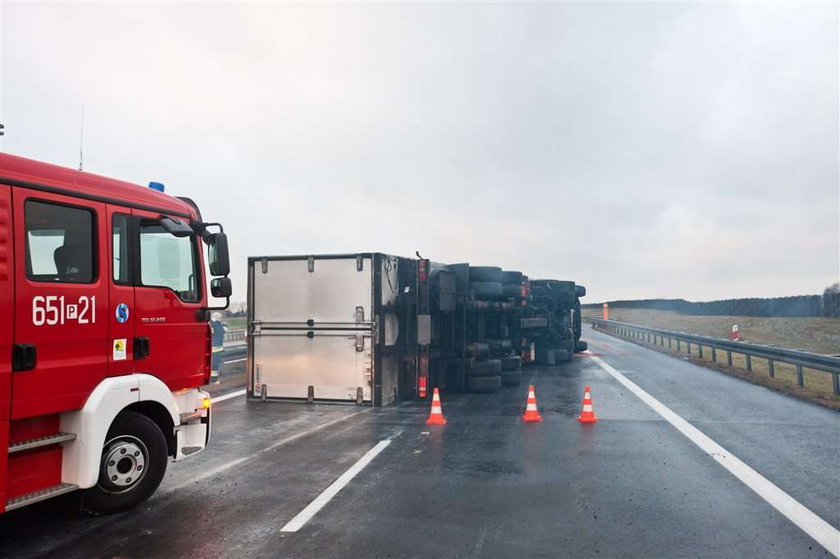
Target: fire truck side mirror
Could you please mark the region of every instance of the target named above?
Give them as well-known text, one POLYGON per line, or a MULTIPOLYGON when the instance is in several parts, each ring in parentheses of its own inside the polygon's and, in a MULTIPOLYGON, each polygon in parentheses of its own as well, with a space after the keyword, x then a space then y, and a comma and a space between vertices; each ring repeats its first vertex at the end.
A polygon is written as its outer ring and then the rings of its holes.
POLYGON ((232 294, 232 284, 230 278, 226 277, 212 279, 210 284, 211 288, 211 293, 214 298, 229 298, 232 294))
POLYGON ((230 265, 229 258, 228 243, 226 235, 220 232, 211 235, 208 240, 209 271, 212 276, 227 276, 230 272, 230 265))

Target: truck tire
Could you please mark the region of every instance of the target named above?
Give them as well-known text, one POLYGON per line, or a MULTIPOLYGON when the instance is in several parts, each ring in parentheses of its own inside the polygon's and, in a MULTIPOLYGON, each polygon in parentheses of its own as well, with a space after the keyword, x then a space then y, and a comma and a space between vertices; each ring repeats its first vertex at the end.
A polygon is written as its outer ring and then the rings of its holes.
POLYGON ((555 350, 554 349, 554 353, 555 363, 569 362, 573 360, 573 354, 569 350, 563 349, 555 350))
POLYGON ((473 342, 467 345, 467 354, 473 357, 480 358, 488 358, 490 354, 489 347, 488 343, 482 342, 473 342))
POLYGON ((579 340, 581 336, 582 330, 582 320, 580 304, 579 300, 578 300, 575 307, 573 321, 573 328, 575 340, 579 340))
POLYGON ((490 376, 499 375, 502 370, 502 362, 497 359, 490 359, 492 360, 480 361, 473 361, 467 372, 468 378, 475 377, 490 376))
POLYGON ((586 296, 586 287, 581 285, 576 285, 575 288, 575 296, 578 298, 586 296))
POLYGON ((157 424, 146 416, 135 412, 126 411, 117 415, 108 431, 102 454, 99 477, 96 485, 84 492, 83 505, 86 510, 95 514, 111 514, 132 508, 152 495, 164 477, 168 460, 168 453, 166 439, 157 424))
POLYGON ((501 374, 501 379, 502 385, 511 386, 515 386, 521 384, 521 378, 522 374, 520 370, 516 370, 514 371, 503 371, 501 374))
POLYGON ((493 266, 470 266, 470 282, 484 282, 501 283, 502 281, 501 277, 502 273, 501 268, 493 266))
POLYGON ((581 340, 575 342, 575 351, 576 353, 580 353, 586 351, 588 348, 588 343, 585 341, 579 341, 581 340))
POLYGON ((502 385, 502 379, 501 375, 468 377, 466 382, 468 391, 481 393, 488 392, 493 392, 499 390, 502 385))
POLYGON ((500 281, 504 284, 514 284, 521 287, 523 276, 522 272, 516 271, 502 271, 500 281))
POLYGON ((503 283, 502 286, 502 296, 507 298, 508 297, 520 297, 522 293, 522 289, 521 284, 503 283))
POLYGON ((517 356, 506 356, 501 359, 502 371, 517 371, 521 370, 522 365, 522 361, 521 357, 517 356))
POLYGON ((497 298, 502 296, 502 284, 498 282, 472 281, 470 285, 470 288, 475 297, 488 298, 497 298))
POLYGON ((536 363, 543 365, 547 365, 552 366, 556 364, 554 350, 550 350, 544 349, 538 347, 536 353, 536 363))

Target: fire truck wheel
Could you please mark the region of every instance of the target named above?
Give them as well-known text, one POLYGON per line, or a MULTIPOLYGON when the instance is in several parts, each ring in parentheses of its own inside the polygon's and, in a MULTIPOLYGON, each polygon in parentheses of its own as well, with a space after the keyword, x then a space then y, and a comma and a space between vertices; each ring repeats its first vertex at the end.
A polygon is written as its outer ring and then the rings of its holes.
POLYGON ((575 288, 575 293, 578 298, 586 296, 586 287, 581 285, 576 285, 575 288))
POLYGON ((486 298, 499 298, 502 294, 502 284, 497 282, 471 281, 470 287, 475 297, 486 298))
POLYGON ((470 392, 492 392, 500 389, 502 384, 502 379, 501 375, 496 375, 492 376, 472 377, 467 378, 467 390, 470 392))
POLYGON ((500 360, 495 359, 484 361, 473 361, 467 373, 468 378, 477 377, 481 377, 499 375, 502 369, 502 364, 500 360))
POLYGON ((580 353, 586 351, 588 348, 588 343, 585 341, 576 341, 575 346, 575 351, 576 353, 580 353))
POLYGON ((157 488, 164 476, 167 465, 167 444, 163 434, 157 424, 146 416, 135 412, 122 412, 117 416, 109 429, 103 449, 99 476, 96 486, 85 491, 84 500, 84 508, 95 514, 110 514, 132 508, 150 496, 157 488))
POLYGON ((501 281, 502 272, 501 268, 493 266, 470 266, 470 282, 487 282, 500 283, 501 281))
POLYGON ((520 370, 516 370, 514 371, 503 371, 501 375, 501 379, 502 385, 511 386, 515 386, 521 384, 521 376, 522 374, 520 370))
POLYGON ((522 361, 521 357, 517 356, 508 356, 501 359, 503 371, 517 371, 521 370, 522 365, 522 361))
POLYGON ((521 285, 523 276, 522 272, 516 271, 503 271, 501 274, 501 279, 500 281, 504 284, 514 284, 518 287, 521 285))

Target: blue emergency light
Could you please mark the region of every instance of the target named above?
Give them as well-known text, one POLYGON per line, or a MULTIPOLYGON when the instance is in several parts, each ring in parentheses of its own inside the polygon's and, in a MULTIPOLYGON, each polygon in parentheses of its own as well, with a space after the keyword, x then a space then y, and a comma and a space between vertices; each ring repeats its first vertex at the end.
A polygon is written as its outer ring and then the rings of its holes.
POLYGON ((148 186, 150 188, 159 192, 163 193, 165 189, 165 187, 163 183, 157 182, 150 182, 148 186))

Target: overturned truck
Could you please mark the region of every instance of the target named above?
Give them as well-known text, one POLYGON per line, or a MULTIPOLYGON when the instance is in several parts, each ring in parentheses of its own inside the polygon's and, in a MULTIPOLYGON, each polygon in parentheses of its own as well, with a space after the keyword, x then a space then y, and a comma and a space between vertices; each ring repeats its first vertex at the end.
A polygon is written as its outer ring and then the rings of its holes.
POLYGON ((531 280, 522 273, 491 266, 472 266, 467 263, 445 264, 418 257, 409 258, 379 253, 251 257, 248 261, 248 327, 247 390, 249 398, 382 406, 400 400, 429 399, 433 387, 452 392, 489 392, 520 383, 522 365, 532 363, 553 365, 572 360, 572 354, 587 349, 580 336, 579 298, 585 295, 585 288, 569 281, 531 280))

